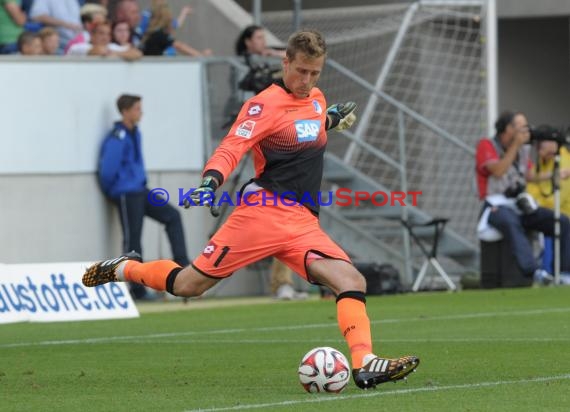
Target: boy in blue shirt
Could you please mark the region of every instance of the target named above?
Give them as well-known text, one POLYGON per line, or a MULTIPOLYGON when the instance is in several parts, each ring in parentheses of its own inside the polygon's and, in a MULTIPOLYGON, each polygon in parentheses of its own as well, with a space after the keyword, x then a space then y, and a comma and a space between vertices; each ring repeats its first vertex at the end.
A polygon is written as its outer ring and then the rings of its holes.
MULTIPOLYGON (((185 239, 179 211, 169 204, 158 206, 148 201, 149 192, 142 150, 141 134, 138 125, 142 117, 142 100, 140 96, 128 95, 124 94, 117 99, 117 106, 122 118, 114 126, 105 138, 101 147, 98 169, 99 182, 104 193, 118 208, 123 234, 123 252, 134 251, 142 255, 141 236, 144 216, 148 216, 164 225, 169 240, 173 255, 173 260, 183 267, 190 263, 187 255, 185 239)), ((135 298, 145 298, 146 290, 143 286, 132 283, 130 289, 135 298)))

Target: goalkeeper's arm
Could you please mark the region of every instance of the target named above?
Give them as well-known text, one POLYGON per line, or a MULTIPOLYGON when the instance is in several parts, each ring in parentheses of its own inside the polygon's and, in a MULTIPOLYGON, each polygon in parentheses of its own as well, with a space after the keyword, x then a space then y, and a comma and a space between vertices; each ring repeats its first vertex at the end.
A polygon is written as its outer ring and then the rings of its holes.
POLYGON ((352 126, 352 125, 356 119, 356 116, 354 112, 357 106, 356 103, 350 101, 345 103, 335 104, 331 106, 327 109, 327 119, 325 127, 327 131, 332 129, 339 131, 344 130, 352 126))

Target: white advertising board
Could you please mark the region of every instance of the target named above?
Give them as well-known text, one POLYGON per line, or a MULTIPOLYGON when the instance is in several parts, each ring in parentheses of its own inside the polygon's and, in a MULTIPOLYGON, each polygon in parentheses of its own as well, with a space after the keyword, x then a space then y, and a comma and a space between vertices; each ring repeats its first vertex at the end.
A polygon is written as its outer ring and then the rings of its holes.
POLYGON ((88 320, 138 317, 139 313, 131 298, 125 283, 110 283, 92 288, 87 288, 82 285, 81 278, 85 270, 91 263, 75 262, 69 263, 22 264, 0 264, 0 324, 26 321, 33 322, 46 322, 88 320))

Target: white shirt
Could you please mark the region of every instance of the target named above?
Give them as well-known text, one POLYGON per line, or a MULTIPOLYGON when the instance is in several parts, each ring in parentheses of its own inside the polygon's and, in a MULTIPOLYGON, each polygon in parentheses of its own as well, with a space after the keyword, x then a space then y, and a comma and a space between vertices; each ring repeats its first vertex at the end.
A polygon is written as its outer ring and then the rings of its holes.
MULTIPOLYGON (((89 43, 78 43, 71 46, 65 55, 76 56, 87 56, 89 52, 93 47, 93 45, 89 43)), ((107 45, 108 51, 113 52, 124 52, 129 50, 129 46, 122 46, 115 43, 111 43, 107 45)))
MULTIPOLYGON (((54 18, 81 26, 80 7, 78 0, 34 0, 34 1, 30 10, 30 17, 33 18, 42 15, 48 15, 54 18)), ((60 45, 65 45, 75 37, 77 33, 73 31, 62 27, 57 27, 60 37, 60 45)))

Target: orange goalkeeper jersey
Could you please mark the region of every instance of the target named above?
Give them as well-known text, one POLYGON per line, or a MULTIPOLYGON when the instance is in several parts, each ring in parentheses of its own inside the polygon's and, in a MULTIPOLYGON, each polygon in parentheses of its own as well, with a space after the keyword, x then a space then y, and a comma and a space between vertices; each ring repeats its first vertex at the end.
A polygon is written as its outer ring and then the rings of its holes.
POLYGON ((297 201, 303 204, 317 215, 319 210, 318 194, 322 178, 324 152, 326 147, 327 137, 325 129, 326 123, 326 102, 323 94, 317 87, 313 88, 307 98, 300 99, 291 94, 281 82, 272 85, 244 103, 235 122, 204 168, 204 174, 212 174, 224 182, 248 150, 252 149, 255 171, 254 182, 268 191, 297 201))

